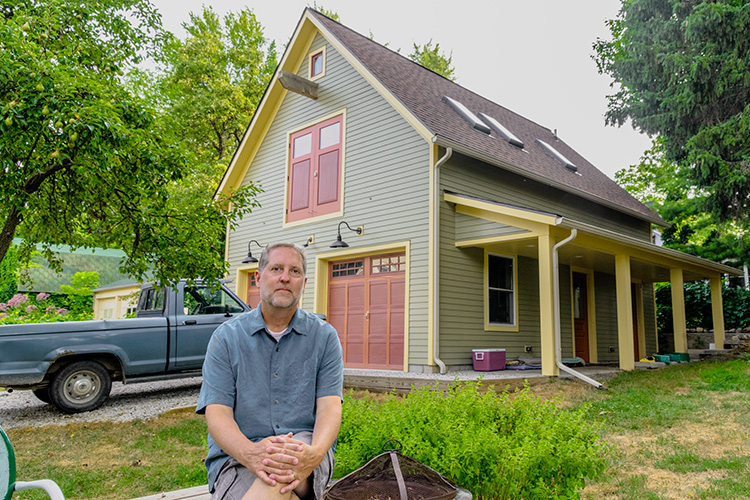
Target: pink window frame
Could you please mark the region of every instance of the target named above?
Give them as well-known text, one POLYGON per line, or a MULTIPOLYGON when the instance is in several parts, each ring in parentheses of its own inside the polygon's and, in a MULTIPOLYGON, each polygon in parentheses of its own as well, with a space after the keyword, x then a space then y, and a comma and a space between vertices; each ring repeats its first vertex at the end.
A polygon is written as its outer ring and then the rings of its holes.
MULTIPOLYGON (((342 162, 343 118, 342 114, 291 134, 289 146, 290 155, 287 188, 286 222, 293 222, 338 212, 341 208, 342 181, 341 168, 342 162), (320 181, 323 176, 320 172, 321 166, 321 158, 330 158, 335 154, 335 192, 326 191, 329 195, 333 194, 333 200, 320 202, 321 189, 320 181), (336 123, 340 124, 338 143, 324 148, 320 148, 320 131, 325 128, 336 123), (310 133, 312 137, 311 151, 307 154, 295 157, 295 139, 302 137, 310 133), (307 192, 307 205, 294 209, 295 200, 299 200, 302 193, 294 193, 295 188, 303 192, 306 186, 307 192), (300 175, 306 176, 306 180, 296 178, 300 175), (309 161, 307 167, 303 164, 309 161)), ((330 177, 333 172, 326 174, 330 177)), ((331 165, 327 165, 329 171, 331 165)))
POLYGON ((325 72, 324 63, 325 65, 325 57, 324 50, 321 49, 315 53, 310 56, 310 69, 309 67, 310 78, 314 78, 321 75, 325 72), (316 73, 314 69, 315 67, 315 62, 317 58, 320 58, 322 62, 321 64, 321 68, 320 72, 316 73))

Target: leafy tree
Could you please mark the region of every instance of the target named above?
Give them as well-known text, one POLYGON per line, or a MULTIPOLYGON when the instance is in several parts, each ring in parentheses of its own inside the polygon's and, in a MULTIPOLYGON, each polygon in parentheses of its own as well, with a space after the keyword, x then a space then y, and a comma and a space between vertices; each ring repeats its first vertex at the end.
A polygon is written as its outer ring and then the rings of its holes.
POLYGON ((13 296, 17 291, 17 285, 19 276, 15 245, 11 245, 7 252, 5 257, 0 264, 0 303, 5 302, 13 296))
POLYGON ((413 44, 413 52, 409 54, 409 58, 421 65, 439 74, 452 81, 456 81, 455 70, 452 64, 452 52, 447 57, 440 49, 440 44, 436 43, 433 47, 433 42, 431 38, 427 43, 423 45, 413 44))
POLYGON ((609 97, 608 124, 622 125, 630 118, 634 127, 648 134, 662 136, 665 158, 678 167, 677 175, 683 176, 701 197, 704 206, 722 221, 733 220, 747 228, 750 212, 750 54, 750 4, 743 0, 624 0, 618 18, 608 21, 612 40, 598 40, 594 45, 596 61, 600 72, 612 76, 619 90, 609 97))
POLYGON ((4 259, 14 235, 24 239, 17 252, 20 265, 28 263, 35 244, 41 244, 44 257, 59 271, 60 262, 49 247, 59 244, 81 247, 121 248, 126 254, 120 269, 136 279, 144 279, 150 267, 157 281, 172 282, 183 277, 215 280, 224 276, 227 266, 223 259, 223 239, 215 237, 253 207, 253 186, 234 192, 231 198, 209 202, 176 197, 169 187, 184 177, 187 159, 151 103, 127 90, 121 79, 122 73, 146 57, 157 54, 165 37, 159 15, 147 0, 99 0, 92 2, 69 0, 18 0, 0 2, 0 184, 0 261, 4 259), (231 200, 232 210, 223 210, 231 200))
POLYGON ((341 22, 340 17, 338 13, 334 11, 326 9, 322 4, 318 5, 316 1, 314 1, 312 7, 315 10, 332 19, 337 22, 341 22))
POLYGON ((239 145, 252 116, 276 68, 277 58, 275 42, 264 39, 263 28, 251 10, 244 9, 238 13, 229 13, 222 19, 209 7, 204 7, 201 15, 190 13, 190 22, 183 25, 188 35, 184 41, 174 39, 167 45, 164 58, 166 65, 164 75, 160 77, 160 86, 166 102, 166 111, 176 134, 183 138, 196 160, 205 163, 221 163, 224 168, 239 145))
POLYGON ((706 195, 698 192, 687 183, 684 177, 674 174, 677 167, 674 161, 669 161, 663 151, 663 141, 661 137, 654 139, 653 147, 644 154, 641 163, 618 171, 615 175, 616 181, 637 198, 652 207, 670 226, 662 231, 662 241, 665 246, 708 259, 739 267, 750 260, 750 235, 734 221, 720 221, 714 213, 703 210, 706 195))

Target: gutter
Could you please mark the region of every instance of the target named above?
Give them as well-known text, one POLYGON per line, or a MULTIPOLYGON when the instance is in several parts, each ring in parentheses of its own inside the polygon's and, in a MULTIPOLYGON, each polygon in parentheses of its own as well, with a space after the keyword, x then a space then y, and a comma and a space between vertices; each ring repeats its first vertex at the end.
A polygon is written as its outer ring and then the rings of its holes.
MULTIPOLYGON (((446 374, 446 365, 439 357, 439 296, 440 283, 439 276, 440 260, 439 262, 440 230, 440 220, 439 216, 440 208, 440 184, 439 169, 447 160, 451 158, 453 151, 452 147, 447 147, 445 155, 438 160, 435 164, 434 181, 434 195, 435 197, 433 209, 434 235, 434 243, 432 248, 434 265, 433 316, 434 344, 433 342, 433 359, 440 369, 440 374, 446 374)), ((432 141, 435 142, 435 136, 432 141)))
POLYGON ((554 245, 553 250, 553 284, 555 315, 555 344, 556 356, 555 360, 558 368, 600 389, 606 389, 602 384, 579 372, 563 364, 561 356, 561 314, 559 305, 560 301, 559 268, 558 249, 564 245, 574 240, 577 236, 577 229, 573 228, 571 232, 570 236, 554 245))

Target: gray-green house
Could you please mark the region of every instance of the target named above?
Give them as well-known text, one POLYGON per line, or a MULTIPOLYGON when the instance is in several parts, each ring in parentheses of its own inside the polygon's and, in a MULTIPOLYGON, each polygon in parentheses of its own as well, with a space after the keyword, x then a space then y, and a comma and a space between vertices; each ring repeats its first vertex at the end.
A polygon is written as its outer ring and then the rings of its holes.
MULTIPOLYGON (((337 329, 344 349, 346 366, 429 372, 470 367, 473 349, 505 348, 509 359, 530 351, 541 359, 543 374, 558 375, 556 356, 579 357, 591 363, 612 363, 631 370, 636 359, 657 351, 653 282, 710 279, 713 286, 716 339, 724 337, 720 288, 720 275, 738 270, 652 244, 650 226, 664 222, 547 129, 440 76, 311 9, 306 9, 219 188, 222 192, 251 181, 261 184, 260 206, 228 235, 227 253, 238 293, 252 304, 258 301, 253 275, 256 264, 242 261, 261 244, 279 240, 307 243, 308 279, 302 307, 325 314, 337 329), (347 247, 331 247, 339 232, 347 247)), ((676 351, 686 351, 683 287, 674 285, 676 351)))

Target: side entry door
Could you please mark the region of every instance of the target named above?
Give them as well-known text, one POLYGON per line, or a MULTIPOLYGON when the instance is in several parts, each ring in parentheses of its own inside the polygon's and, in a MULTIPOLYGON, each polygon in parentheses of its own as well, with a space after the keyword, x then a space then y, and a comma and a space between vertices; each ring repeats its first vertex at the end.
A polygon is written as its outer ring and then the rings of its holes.
POLYGON ((174 367, 178 369, 190 369, 201 368, 209 340, 215 329, 225 321, 236 315, 245 311, 242 305, 231 295, 222 288, 213 289, 203 286, 186 286, 184 288, 184 302, 181 307, 177 303, 176 325, 177 333, 175 337, 174 356, 175 362, 174 367))

